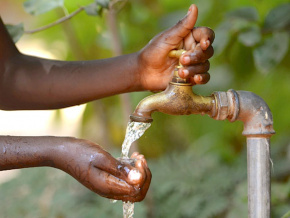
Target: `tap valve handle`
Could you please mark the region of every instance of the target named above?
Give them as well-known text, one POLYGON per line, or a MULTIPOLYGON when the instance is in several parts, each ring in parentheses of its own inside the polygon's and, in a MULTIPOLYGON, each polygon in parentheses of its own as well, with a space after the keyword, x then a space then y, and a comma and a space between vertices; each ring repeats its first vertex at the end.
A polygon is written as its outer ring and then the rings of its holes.
MULTIPOLYGON (((184 79, 179 76, 178 72, 179 68, 182 68, 183 67, 181 63, 179 61, 179 63, 175 68, 173 75, 172 82, 177 83, 186 83, 191 84, 189 80, 190 79, 184 79)), ((180 50, 171 50, 168 55, 169 57, 173 58, 177 58, 179 59, 183 53, 184 54, 187 51, 183 49, 178 49, 180 50)))
POLYGON ((182 49, 178 49, 180 50, 171 50, 169 53, 169 57, 176 58, 180 58, 182 54, 186 52, 186 50, 182 49))

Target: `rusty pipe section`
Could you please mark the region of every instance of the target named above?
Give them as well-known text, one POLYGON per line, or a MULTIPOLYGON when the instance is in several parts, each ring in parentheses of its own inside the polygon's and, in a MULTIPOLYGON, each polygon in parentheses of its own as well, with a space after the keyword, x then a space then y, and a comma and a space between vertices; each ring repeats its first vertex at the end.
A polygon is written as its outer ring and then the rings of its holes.
POLYGON ((248 218, 270 218, 271 214, 270 215, 271 208, 270 204, 271 196, 271 182, 270 175, 271 177, 270 162, 270 138, 275 132, 273 128, 273 121, 272 114, 268 106, 263 99, 253 93, 245 91, 238 91, 230 90, 227 92, 215 92, 216 105, 214 119, 221 120, 227 119, 231 121, 240 120, 244 123, 243 135, 247 136, 247 163, 248 185, 248 218))
POLYGON ((131 121, 146 122, 153 122, 152 113, 156 111, 172 115, 206 114, 207 114, 217 120, 223 120, 227 119, 232 122, 240 119, 244 124, 244 128, 243 135, 256 137, 258 136, 265 137, 269 137, 274 134, 272 114, 268 106, 262 98, 251 92, 230 90, 226 92, 215 92, 210 96, 200 96, 192 92, 192 85, 188 83, 180 83, 170 82, 169 85, 165 91, 147 97, 140 101, 134 112, 130 117, 131 121))
POLYGON ((269 137, 275 133, 273 126, 273 121, 272 114, 267 104, 262 98, 255 94, 251 92, 245 91, 240 91, 230 90, 226 92, 215 92, 214 94, 216 103, 215 104, 214 114, 213 118, 217 120, 223 120, 227 119, 233 122, 239 120, 243 122, 244 126, 243 135, 247 136, 247 137, 251 136, 256 137, 260 136, 263 137, 269 137))
POLYGON ((171 115, 178 115, 201 114, 207 114, 212 116, 212 110, 215 104, 215 100, 214 96, 203 96, 197 95, 192 92, 192 84, 188 83, 180 83, 170 82, 166 90, 160 93, 146 97, 138 104, 134 112, 130 117, 130 121, 145 122, 152 122, 152 113, 156 111, 171 115))

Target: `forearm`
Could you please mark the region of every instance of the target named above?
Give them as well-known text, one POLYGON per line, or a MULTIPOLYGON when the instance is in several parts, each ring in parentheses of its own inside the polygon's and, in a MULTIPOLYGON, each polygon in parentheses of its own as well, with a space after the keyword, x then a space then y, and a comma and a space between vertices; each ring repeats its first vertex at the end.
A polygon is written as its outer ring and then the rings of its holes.
POLYGON ((20 54, 16 55, 6 63, 4 68, 0 74, 1 89, 0 92, 0 108, 5 110, 36 109, 53 109, 66 107, 80 104, 97 99, 113 95, 122 93, 142 90, 139 84, 139 79, 137 75, 138 67, 138 53, 131 54, 108 59, 88 61, 75 61, 71 62, 50 60, 38 58, 20 54))
POLYGON ((58 137, 52 137, 48 136, 42 137, 31 137, 9 136, 0 136, 0 170, 6 170, 23 168, 44 166, 48 166, 55 167, 56 163, 54 156, 57 156, 57 151, 59 147, 62 143, 62 138, 58 137))
POLYGON ((142 90, 138 76, 138 53, 131 54, 108 59, 88 61, 60 61, 44 59, 21 54, 16 48, 3 23, 0 17, 0 109, 7 110, 46 109, 54 109, 67 107, 84 103, 101 98, 122 93, 142 90))

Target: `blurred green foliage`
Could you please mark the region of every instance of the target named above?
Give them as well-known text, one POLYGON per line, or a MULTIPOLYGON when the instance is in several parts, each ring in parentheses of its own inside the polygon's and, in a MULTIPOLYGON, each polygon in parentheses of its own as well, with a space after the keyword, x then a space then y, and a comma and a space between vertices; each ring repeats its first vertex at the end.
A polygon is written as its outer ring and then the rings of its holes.
MULTIPOLYGON (((289 217, 290 205, 290 105, 289 101, 290 91, 290 58, 289 45, 290 23, 290 5, 288 0, 265 1, 255 0, 222 1, 206 0, 200 1, 142 0, 126 1, 117 16, 124 54, 138 51, 157 33, 173 25, 185 15, 190 3, 196 3, 199 8, 198 26, 210 26, 216 33, 216 39, 214 43, 215 54, 211 61, 211 81, 206 85, 192 88, 198 93, 208 95, 216 90, 223 91, 230 89, 251 91, 261 96, 271 108, 274 119, 274 127, 277 133, 271 140, 273 168, 272 175, 272 217, 289 217)), ((136 204, 136 217, 247 217, 247 199, 245 138, 241 136, 242 124, 238 122, 216 121, 208 117, 194 115, 177 117, 156 113, 151 127, 139 141, 139 149, 147 157, 153 176, 150 191, 144 202, 136 204)), ((114 205, 90 192, 64 173, 51 169, 24 169, 19 177, 0 186, 0 209, 4 217, 122 217, 121 203, 114 205)), ((41 26, 52 22, 67 14, 84 5, 86 13, 82 12, 68 22, 70 27, 66 28, 67 24, 59 25, 29 36, 33 39, 42 39, 48 48, 55 48, 54 41, 60 41, 66 47, 65 60, 109 58, 113 55, 110 34, 107 21, 107 0, 51 1, 45 12, 30 5, 35 1, 30 0, 23 3, 27 11, 36 15, 36 19, 23 29, 41 26)), ((118 156, 125 133, 127 118, 122 111, 122 101, 117 95, 87 104, 83 117, 81 137, 96 141, 118 156)), ((151 93, 130 93, 132 112, 139 101, 151 93)))

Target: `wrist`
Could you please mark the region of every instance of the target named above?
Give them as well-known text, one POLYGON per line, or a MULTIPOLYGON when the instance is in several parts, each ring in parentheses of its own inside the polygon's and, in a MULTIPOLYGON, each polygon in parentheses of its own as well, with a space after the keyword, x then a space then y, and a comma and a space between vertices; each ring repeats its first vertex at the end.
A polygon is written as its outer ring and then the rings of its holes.
POLYGON ((129 62, 131 66, 130 74, 128 75, 130 79, 131 77, 132 79, 131 81, 132 85, 132 91, 143 91, 145 90, 142 83, 142 73, 144 69, 142 66, 142 51, 137 51, 139 52, 132 53, 129 62))
POLYGON ((81 140, 73 137, 54 137, 53 143, 54 145, 52 149, 49 153, 48 155, 49 157, 53 162, 55 164, 54 167, 60 169, 64 171, 67 171, 67 163, 74 160, 74 154, 81 154, 79 150, 79 141, 81 140))
POLYGON ((137 61, 136 61, 138 69, 137 68, 138 76, 138 82, 140 87, 140 91, 145 91, 150 90, 150 87, 149 89, 146 81, 146 77, 149 73, 145 71, 148 71, 148 65, 146 57, 147 53, 147 51, 146 47, 144 48, 137 52, 137 61))

